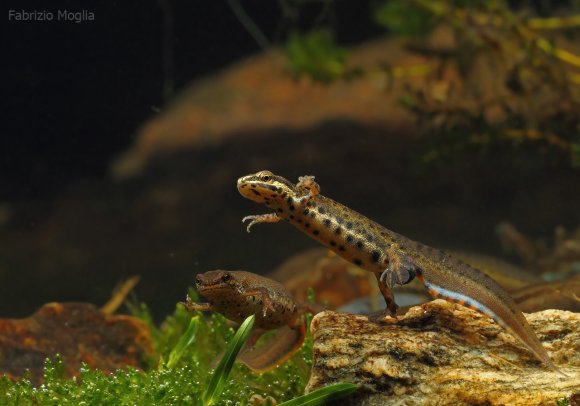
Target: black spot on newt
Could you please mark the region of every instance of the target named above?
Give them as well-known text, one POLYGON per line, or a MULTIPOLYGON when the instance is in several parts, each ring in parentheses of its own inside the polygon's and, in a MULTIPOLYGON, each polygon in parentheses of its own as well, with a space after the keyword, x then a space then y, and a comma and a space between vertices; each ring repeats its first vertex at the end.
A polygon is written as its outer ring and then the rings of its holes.
POLYGON ((338 227, 335 229, 335 234, 340 235, 342 230, 340 229, 342 228, 338 227))
POLYGON ((323 220, 323 224, 327 227, 330 227, 331 223, 331 221, 327 218, 323 220))
POLYGON ((375 251, 372 252, 371 257, 373 262, 378 262, 380 258, 380 252, 375 250, 375 251))
POLYGON ((358 266, 360 266, 364 263, 359 259, 354 259, 353 263, 357 265, 358 266))

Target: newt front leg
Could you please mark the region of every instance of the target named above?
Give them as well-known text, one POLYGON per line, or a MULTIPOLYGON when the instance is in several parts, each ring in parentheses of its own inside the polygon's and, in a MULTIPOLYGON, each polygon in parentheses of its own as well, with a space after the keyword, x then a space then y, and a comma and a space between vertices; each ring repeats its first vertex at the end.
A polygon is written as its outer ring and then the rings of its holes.
POLYGON ((249 233, 251 228, 254 224, 265 223, 274 223, 283 220, 275 214, 277 213, 266 213, 268 214, 256 215, 250 215, 243 218, 242 221, 244 223, 249 220, 251 221, 247 226, 247 232, 249 233))
POLYGON ((212 311, 214 310, 213 306, 209 303, 197 303, 193 302, 189 295, 188 295, 185 302, 181 302, 181 304, 183 304, 185 308, 188 312, 201 311, 212 311))

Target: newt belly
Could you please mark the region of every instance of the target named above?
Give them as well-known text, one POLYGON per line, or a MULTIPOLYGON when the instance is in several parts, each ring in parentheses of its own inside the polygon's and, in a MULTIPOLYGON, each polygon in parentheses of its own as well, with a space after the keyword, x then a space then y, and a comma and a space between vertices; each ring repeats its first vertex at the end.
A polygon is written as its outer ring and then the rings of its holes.
POLYGON ((311 176, 300 177, 299 182, 295 184, 268 171, 263 171, 245 176, 239 179, 237 185, 239 192, 245 197, 253 201, 264 204, 274 211, 268 214, 248 216, 242 220, 249 221, 247 231, 256 223, 286 221, 321 243, 348 261, 373 273, 376 277, 390 313, 394 315, 397 308, 391 289, 394 285, 405 285, 416 277, 422 282, 433 296, 462 304, 489 316, 522 342, 535 356, 551 369, 558 371, 512 298, 493 280, 482 272, 442 251, 411 240, 384 227, 353 210, 329 198, 320 195, 320 187, 311 176))

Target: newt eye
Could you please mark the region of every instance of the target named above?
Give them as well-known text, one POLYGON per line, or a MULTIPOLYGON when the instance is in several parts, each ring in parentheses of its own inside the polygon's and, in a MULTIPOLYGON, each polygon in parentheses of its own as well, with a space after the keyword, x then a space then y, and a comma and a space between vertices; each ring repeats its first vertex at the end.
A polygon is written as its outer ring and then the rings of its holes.
POLYGON ((261 174, 261 180, 265 182, 267 182, 271 180, 271 175, 267 174, 263 174, 262 176, 261 174))
POLYGON ((230 280, 231 280, 231 275, 229 273, 225 273, 222 277, 222 281, 227 282, 230 280))
POLYGON ((202 285, 202 281, 200 277, 201 276, 197 276, 195 280, 195 284, 197 288, 198 287, 202 285))

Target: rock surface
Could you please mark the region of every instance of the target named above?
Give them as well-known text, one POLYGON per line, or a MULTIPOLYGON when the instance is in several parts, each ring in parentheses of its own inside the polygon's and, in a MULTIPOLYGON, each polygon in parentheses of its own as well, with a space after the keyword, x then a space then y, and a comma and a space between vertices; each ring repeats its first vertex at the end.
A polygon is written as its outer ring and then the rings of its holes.
POLYGON ((423 305, 411 308, 407 314, 397 320, 388 318, 381 324, 370 322, 366 317, 327 311, 317 315, 312 321, 314 364, 307 391, 338 382, 352 382, 361 385, 359 391, 347 401, 340 404, 373 405, 505 404, 520 405, 555 404, 556 400, 567 398, 573 403, 580 394, 580 314, 565 311, 549 310, 527 315, 528 320, 554 362, 568 377, 562 376, 546 368, 512 336, 489 318, 462 306, 440 300, 436 300, 423 305))

